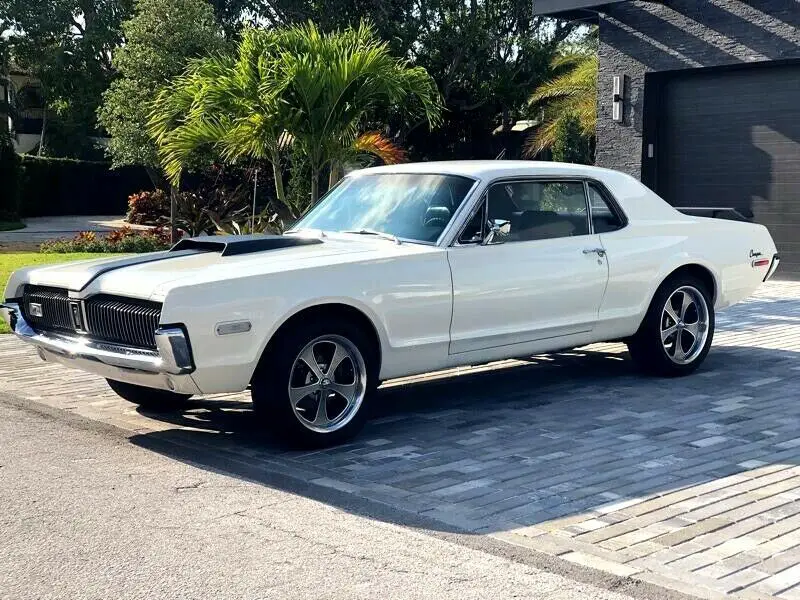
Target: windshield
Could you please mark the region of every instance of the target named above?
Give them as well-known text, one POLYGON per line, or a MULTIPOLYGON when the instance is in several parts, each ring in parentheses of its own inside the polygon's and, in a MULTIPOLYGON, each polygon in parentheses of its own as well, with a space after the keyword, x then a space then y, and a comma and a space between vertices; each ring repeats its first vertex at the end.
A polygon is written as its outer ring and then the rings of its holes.
POLYGON ((431 243, 436 242, 473 185, 475 180, 458 176, 433 174, 383 173, 347 177, 304 217, 295 225, 293 229, 316 229, 339 232, 388 234, 404 240, 431 243))

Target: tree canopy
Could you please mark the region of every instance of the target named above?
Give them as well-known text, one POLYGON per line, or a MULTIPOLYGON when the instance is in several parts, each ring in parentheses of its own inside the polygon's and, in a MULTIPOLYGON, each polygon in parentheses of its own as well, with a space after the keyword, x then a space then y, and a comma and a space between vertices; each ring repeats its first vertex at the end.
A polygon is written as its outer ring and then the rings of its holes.
POLYGON ((138 164, 154 170, 159 164, 156 148, 146 129, 151 105, 160 92, 172 79, 183 72, 189 60, 222 50, 225 42, 210 5, 203 0, 136 0, 135 15, 121 26, 126 42, 113 53, 113 65, 120 74, 103 95, 103 104, 99 111, 100 121, 111 136, 109 149, 115 166, 138 164))
POLYGON ((423 67, 433 78, 442 94, 445 108, 442 125, 433 134, 420 127, 421 121, 407 122, 391 110, 380 117, 399 135, 398 142, 409 147, 413 159, 460 158, 494 158, 503 143, 491 134, 497 126, 510 125, 528 114, 526 99, 537 85, 551 76, 550 63, 560 44, 581 27, 576 23, 559 22, 533 14, 533 1, 524 0, 270 0, 271 12, 279 23, 312 20, 324 31, 331 31, 365 18, 372 22, 379 37, 387 42, 393 55, 408 58, 413 65, 423 67))
POLYGON ((42 137, 47 151, 57 155, 78 155, 87 150, 88 136, 96 132, 95 112, 101 101, 101 97, 114 75, 111 57, 113 51, 122 41, 121 21, 130 14, 132 0, 0 0, 0 28, 6 31, 10 55, 17 66, 34 76, 41 84, 45 102, 45 127, 50 116, 50 128, 45 130, 42 137))
MULTIPOLYGON (((40 82, 44 97, 46 112, 43 153, 62 156, 80 156, 90 152, 90 136, 98 133, 97 111, 102 102, 102 95, 118 74, 111 58, 126 37, 121 24, 133 15, 134 0, 0 0, 0 33, 5 32, 0 42, 7 47, 15 66, 31 75, 40 82)), ((210 4, 216 22, 228 38, 235 37, 246 23, 255 19, 266 7, 265 0, 212 0, 210 4)), ((158 13, 156 2, 148 6, 148 10, 158 13)), ((185 27, 190 29, 195 25, 188 21, 185 27)))
MULTIPOLYGON (((520 119, 558 114, 561 104, 555 96, 530 101, 532 92, 544 83, 584 73, 567 68, 575 53, 564 45, 586 28, 579 24, 560 22, 534 15, 531 0, 0 0, 0 25, 15 62, 41 80, 47 107, 47 152, 77 156, 87 135, 105 130, 112 138, 110 151, 115 165, 140 164, 153 168, 160 163, 145 127, 150 105, 167 81, 183 73, 189 59, 216 55, 225 48, 234 49, 249 26, 269 31, 290 27, 304 27, 311 19, 320 35, 355 26, 365 18, 390 55, 407 62, 407 68, 424 68, 435 84, 442 102, 441 121, 435 131, 429 131, 427 115, 405 109, 404 103, 382 102, 360 115, 359 132, 380 131, 383 146, 388 143, 405 148, 410 159, 471 158, 494 158, 512 141, 511 126, 520 119)), ((592 128, 587 111, 578 111, 581 132, 592 128)), ((596 81, 585 80, 586 97, 593 96, 596 81)), ((298 83, 293 92, 298 99, 302 93, 298 83)), ((298 145, 304 144, 302 134, 298 133, 298 145)), ((309 147, 309 158, 318 151, 309 147)))

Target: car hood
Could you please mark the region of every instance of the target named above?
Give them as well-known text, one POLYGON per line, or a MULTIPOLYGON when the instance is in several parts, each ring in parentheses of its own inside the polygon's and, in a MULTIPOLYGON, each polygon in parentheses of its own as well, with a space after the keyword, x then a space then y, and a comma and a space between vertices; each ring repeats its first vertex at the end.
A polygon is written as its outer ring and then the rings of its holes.
POLYGON ((82 261, 26 270, 24 281, 36 285, 67 288, 80 297, 103 293, 155 300, 160 300, 175 286, 226 280, 240 277, 313 268, 335 264, 351 263, 393 257, 400 255, 436 251, 436 247, 408 243, 398 244, 386 239, 349 236, 328 236, 320 243, 227 256, 218 251, 162 252, 116 258, 82 261))

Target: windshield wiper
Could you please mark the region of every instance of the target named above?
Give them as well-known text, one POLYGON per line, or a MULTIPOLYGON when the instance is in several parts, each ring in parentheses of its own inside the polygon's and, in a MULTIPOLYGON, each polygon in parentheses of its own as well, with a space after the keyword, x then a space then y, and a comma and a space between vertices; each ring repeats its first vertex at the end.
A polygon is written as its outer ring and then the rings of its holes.
POLYGON ((392 241, 397 244, 401 244, 401 240, 395 236, 391 234, 371 229, 362 228, 357 230, 344 230, 339 233, 353 234, 366 235, 371 235, 392 241))

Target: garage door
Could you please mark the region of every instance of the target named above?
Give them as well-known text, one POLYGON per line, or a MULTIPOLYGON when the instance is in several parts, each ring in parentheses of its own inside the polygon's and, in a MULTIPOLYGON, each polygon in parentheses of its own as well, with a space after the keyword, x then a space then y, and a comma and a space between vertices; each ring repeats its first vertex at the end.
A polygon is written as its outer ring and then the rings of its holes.
POLYGON ((800 64, 780 66, 757 66, 717 72, 701 70, 674 77, 665 83, 658 137, 659 138, 657 191, 674 206, 731 206, 753 215, 753 220, 769 227, 782 256, 781 273, 800 277, 800 64))

